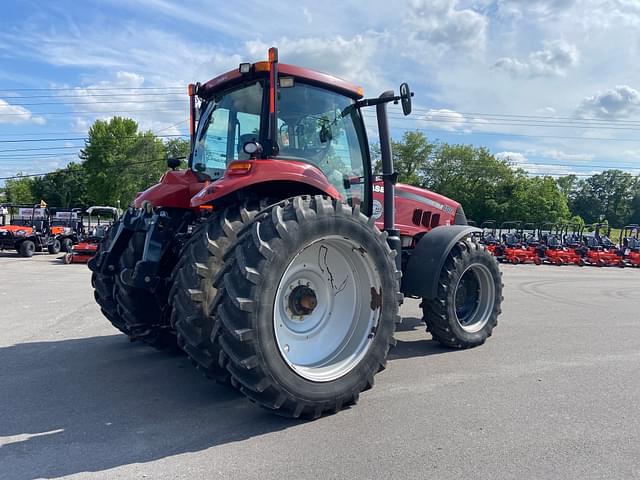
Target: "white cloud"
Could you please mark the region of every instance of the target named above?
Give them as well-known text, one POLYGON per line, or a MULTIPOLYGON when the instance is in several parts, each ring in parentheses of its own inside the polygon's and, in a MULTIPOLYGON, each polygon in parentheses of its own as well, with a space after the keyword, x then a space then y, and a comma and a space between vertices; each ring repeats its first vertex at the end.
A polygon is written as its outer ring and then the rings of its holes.
POLYGON ((500 160, 505 160, 516 164, 520 164, 528 162, 527 158, 524 154, 517 152, 504 151, 502 152, 495 153, 495 157, 500 160))
MULTIPOLYGON (((279 56, 285 63, 305 66, 365 85, 367 90, 378 90, 381 76, 378 72, 375 59, 381 35, 367 34, 346 38, 339 35, 327 38, 317 37, 307 37, 295 39, 284 37, 271 42, 279 48, 279 56)), ((255 59, 263 58, 271 44, 256 40, 246 42, 245 46, 248 58, 255 59)))
POLYGON ((530 53, 527 60, 520 60, 516 58, 504 57, 497 60, 494 67, 516 76, 534 77, 543 76, 565 76, 568 69, 576 65, 579 59, 579 52, 575 45, 571 45, 564 41, 558 40, 559 41, 546 42, 545 47, 541 50, 530 53))
POLYGON ((640 112, 640 93, 633 88, 627 85, 619 85, 611 89, 607 90, 603 92, 599 92, 594 95, 586 97, 577 108, 577 113, 584 117, 593 117, 609 119, 624 118, 640 112))
POLYGON ((446 131, 453 131, 468 130, 468 125, 466 117, 458 112, 448 109, 429 109, 427 112, 417 117, 418 124, 430 128, 437 128, 446 131))
POLYGON ((17 124, 32 123, 38 125, 42 125, 46 123, 46 119, 41 116, 33 115, 31 111, 19 105, 10 104, 10 103, 0 98, 0 123, 11 124, 17 124))
POLYGON ((501 16, 509 16, 519 18, 529 15, 541 17, 547 17, 556 15, 568 9, 576 3, 576 0, 496 0, 498 12, 501 16))
POLYGON ((457 51, 463 53, 473 53, 483 49, 485 45, 488 20, 483 14, 473 9, 460 7, 458 0, 412 0, 403 25, 416 48, 428 48, 442 53, 448 51, 457 51))

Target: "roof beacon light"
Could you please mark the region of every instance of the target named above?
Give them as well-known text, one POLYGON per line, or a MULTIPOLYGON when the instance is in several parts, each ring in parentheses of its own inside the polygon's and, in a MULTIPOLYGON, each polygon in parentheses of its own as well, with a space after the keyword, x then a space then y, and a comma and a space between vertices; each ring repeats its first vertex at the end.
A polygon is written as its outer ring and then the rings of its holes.
POLYGON ((246 74, 250 72, 251 68, 251 63, 241 63, 239 66, 239 73, 242 74, 246 74))

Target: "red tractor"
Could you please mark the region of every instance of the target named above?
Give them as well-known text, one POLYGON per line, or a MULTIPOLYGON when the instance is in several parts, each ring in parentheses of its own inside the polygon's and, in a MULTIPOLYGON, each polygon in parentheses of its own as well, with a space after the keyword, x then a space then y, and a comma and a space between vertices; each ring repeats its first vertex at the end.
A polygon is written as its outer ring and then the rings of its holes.
POLYGON ((327 74, 277 62, 277 49, 269 49, 269 61, 241 64, 238 69, 189 87, 192 147, 186 171, 175 170, 180 162, 174 160, 160 182, 138 195, 134 205, 110 231, 96 258, 89 262, 96 298, 108 320, 128 335, 162 347, 179 344, 207 376, 229 382, 256 403, 284 416, 314 418, 357 402, 360 392, 372 387, 375 374, 385 367, 404 296, 422 299, 423 316, 432 337, 448 347, 465 348, 483 344, 496 325, 502 298, 502 281, 496 260, 472 237, 479 230, 468 226, 461 205, 440 195, 395 182, 386 105, 400 102, 406 116, 411 110, 411 91, 403 83, 397 96, 390 90, 375 98, 363 98, 362 88, 327 74), (381 175, 373 173, 362 109, 376 107, 382 166, 381 175))

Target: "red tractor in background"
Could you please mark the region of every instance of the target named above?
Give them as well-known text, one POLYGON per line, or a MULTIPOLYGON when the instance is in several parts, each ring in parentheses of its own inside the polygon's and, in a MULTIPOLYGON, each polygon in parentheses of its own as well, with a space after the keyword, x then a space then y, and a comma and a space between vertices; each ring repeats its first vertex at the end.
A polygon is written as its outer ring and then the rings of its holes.
POLYGON ((139 194, 90 262, 96 299, 106 317, 125 334, 161 347, 179 344, 207 376, 229 382, 254 402, 284 416, 314 418, 357 402, 360 392, 373 386, 373 376, 385 367, 404 296, 422 299, 423 318, 434 339, 449 347, 466 348, 482 344, 492 332, 500 312, 502 284, 497 262, 473 237, 479 229, 468 226, 460 204, 432 192, 397 183, 392 158, 387 113, 388 103, 401 103, 404 114, 410 114, 412 94, 407 84, 401 84, 399 95, 389 90, 376 98, 363 98, 362 88, 326 74, 278 62, 277 49, 269 49, 269 61, 245 64, 208 82, 189 86, 191 150, 186 171, 176 171, 179 160, 169 160, 170 169, 158 184, 139 194), (376 107, 383 173, 373 173, 362 108, 376 107))

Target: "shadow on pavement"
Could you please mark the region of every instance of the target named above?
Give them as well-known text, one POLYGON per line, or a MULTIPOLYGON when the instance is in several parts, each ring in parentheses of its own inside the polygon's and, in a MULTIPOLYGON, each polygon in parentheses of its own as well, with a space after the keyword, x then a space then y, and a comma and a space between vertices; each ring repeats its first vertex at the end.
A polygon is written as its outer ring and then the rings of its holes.
MULTIPOLYGON (((186 356, 158 352, 144 345, 132 344, 121 334, 59 341, 26 343, 0 348, 0 452, 3 478, 33 479, 43 477, 59 477, 81 472, 96 472, 133 463, 143 463, 182 453, 201 451, 217 445, 234 442, 299 425, 301 422, 277 417, 253 405, 232 389, 207 380, 195 370, 186 356)), ((389 360, 451 352, 430 339, 426 332, 424 340, 401 341, 390 351, 389 360)), ((401 331, 424 330, 420 318, 406 318, 401 331)))
POLYGON ((26 343, 0 349, 0 439, 1 477, 27 479, 62 476, 82 472, 96 472, 127 464, 147 462, 181 453, 201 451, 216 445, 238 441, 269 432, 281 430, 301 423, 270 415, 253 405, 232 389, 204 379, 183 356, 161 353, 143 345, 131 345, 122 334, 61 341, 26 343))

